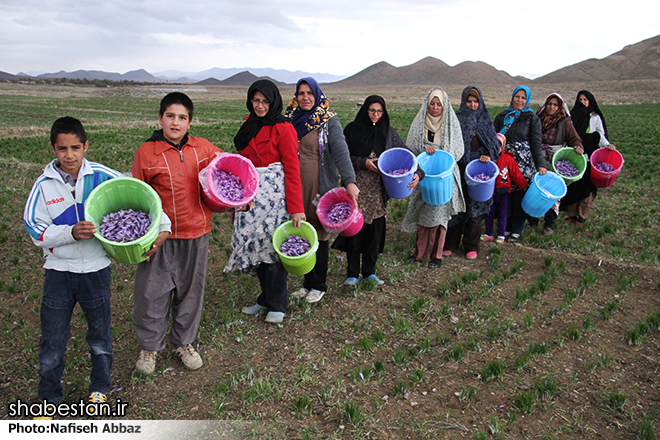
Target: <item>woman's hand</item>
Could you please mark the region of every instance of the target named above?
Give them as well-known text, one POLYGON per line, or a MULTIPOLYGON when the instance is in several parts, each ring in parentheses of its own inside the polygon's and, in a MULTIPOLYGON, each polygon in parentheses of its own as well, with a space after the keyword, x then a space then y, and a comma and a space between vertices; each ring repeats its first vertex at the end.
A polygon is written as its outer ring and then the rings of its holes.
POLYGON ((605 148, 611 151, 617 150, 616 149, 615 145, 611 144, 610 144, 605 147, 605 148))
POLYGON ((306 217, 304 212, 300 213, 295 213, 291 214, 292 221, 293 223, 293 227, 297 228, 301 226, 301 222, 306 220, 306 217))
POLYGON ((165 231, 161 231, 158 235, 150 250, 143 254, 144 257, 146 257, 146 262, 150 262, 150 257, 156 253, 160 247, 169 236, 171 232, 165 231))
POLYGON ((543 175, 547 173, 549 171, 544 167, 538 167, 537 169, 540 175, 543 175))
POLYGON ((357 201, 359 192, 359 190, 356 184, 354 183, 349 183, 346 187, 347 193, 349 197, 353 201, 356 208, 358 207, 357 201))
POLYGON ((377 159, 367 159, 365 165, 367 169, 368 170, 372 172, 379 173, 381 173, 380 172, 377 166, 377 159))
POLYGON ((433 146, 426 146, 425 149, 426 153, 430 155, 434 154, 436 150, 435 149, 433 146))
POLYGON ((489 162, 491 158, 489 156, 485 155, 481 155, 479 159, 479 160, 481 163, 485 163, 489 162))
POLYGON ((581 145, 577 145, 579 146, 574 147, 574 150, 576 154, 581 155, 584 153, 584 149, 581 145))
POLYGON ((417 186, 417 185, 419 182, 419 175, 415 173, 414 175, 413 173, 413 180, 409 183, 408 188, 412 189, 417 186))

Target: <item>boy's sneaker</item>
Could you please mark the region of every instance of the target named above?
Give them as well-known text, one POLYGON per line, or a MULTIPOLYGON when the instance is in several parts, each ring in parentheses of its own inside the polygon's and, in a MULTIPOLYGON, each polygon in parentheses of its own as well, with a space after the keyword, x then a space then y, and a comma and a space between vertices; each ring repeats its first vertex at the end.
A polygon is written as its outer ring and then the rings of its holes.
POLYGON ((343 285, 348 286, 353 286, 358 284, 361 280, 360 278, 350 277, 348 277, 344 283, 343 284, 343 285))
POLYGON ((88 401, 91 403, 106 403, 107 401, 107 397, 105 394, 98 392, 92 392, 89 397, 88 401))
POLYGON ((324 296, 326 292, 320 291, 316 289, 311 289, 305 298, 308 303, 315 303, 321 300, 323 296, 324 296))
POLYGON ((512 243, 516 243, 518 242, 520 238, 520 234, 511 233, 511 234, 508 239, 509 242, 512 243))
POLYGON ((308 295, 309 291, 310 290, 303 287, 292 293, 291 294, 292 297, 299 298, 301 299, 306 297, 308 295))
POLYGON ((486 234, 483 234, 480 239, 483 242, 491 242, 493 241, 493 237, 486 234))
POLYGON ((157 355, 157 351, 141 350, 136 365, 136 369, 140 372, 144 374, 152 374, 155 370, 157 355))
POLYGON ((503 244, 505 241, 505 237, 503 236, 498 236, 496 240, 495 241, 496 244, 503 244))
POLYGON ((258 315, 261 311, 262 310, 267 308, 258 304, 254 304, 254 305, 247 307, 243 307, 241 311, 245 314, 252 315, 258 315))
POLYGON ((176 353, 180 358, 185 367, 191 370, 197 370, 203 366, 203 362, 197 351, 193 348, 191 344, 186 345, 188 346, 176 348, 176 353))
POLYGON ((363 280, 363 282, 372 283, 373 283, 376 285, 383 285, 384 283, 385 282, 381 280, 374 274, 371 275, 363 280))

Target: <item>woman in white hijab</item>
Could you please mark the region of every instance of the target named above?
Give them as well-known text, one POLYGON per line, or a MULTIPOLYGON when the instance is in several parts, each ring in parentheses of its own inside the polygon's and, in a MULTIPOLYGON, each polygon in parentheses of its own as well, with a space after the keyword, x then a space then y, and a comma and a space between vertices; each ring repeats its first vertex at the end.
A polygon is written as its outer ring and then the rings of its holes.
MULTIPOLYGON (((446 233, 446 228, 451 216, 465 211, 465 203, 461 185, 458 167, 454 167, 453 196, 449 202, 439 206, 427 204, 423 199, 419 187, 415 188, 410 197, 408 210, 403 220, 402 231, 417 234, 414 253, 409 259, 413 261, 424 261, 429 254, 429 268, 439 268, 442 263, 443 249, 446 233)), ((424 100, 421 108, 414 120, 409 131, 406 143, 415 155, 419 155, 424 151, 431 156, 437 150, 442 150, 451 154, 457 162, 464 155, 464 146, 460 124, 456 116, 446 93, 440 88, 432 88, 424 100)))

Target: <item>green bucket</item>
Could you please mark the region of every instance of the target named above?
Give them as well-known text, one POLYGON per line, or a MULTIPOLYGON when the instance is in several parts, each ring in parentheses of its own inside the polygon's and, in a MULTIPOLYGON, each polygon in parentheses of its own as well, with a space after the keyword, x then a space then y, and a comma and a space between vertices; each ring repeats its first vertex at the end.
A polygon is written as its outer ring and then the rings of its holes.
POLYGON ((316 261, 316 252, 318 248, 318 238, 316 230, 310 223, 303 221, 300 228, 293 228, 293 221, 287 221, 278 227, 273 234, 273 245, 281 260, 283 265, 287 272, 293 275, 303 275, 308 273, 314 268, 316 261), (280 252, 280 245, 289 238, 290 234, 305 238, 309 241, 311 247, 309 251, 302 255, 294 257, 287 256, 280 252))
POLYGON ((160 198, 152 187, 140 180, 130 177, 118 177, 102 183, 91 192, 85 203, 85 219, 95 224, 97 231, 94 235, 102 244, 110 256, 121 263, 130 264, 137 264, 147 259, 142 255, 149 250, 159 234, 159 226, 162 210, 160 198), (135 241, 120 243, 105 239, 100 233, 100 225, 104 216, 108 214, 127 209, 148 213, 151 223, 150 227, 145 235, 135 241))
POLYGON ((563 147, 555 152, 552 158, 552 165, 553 171, 563 178, 567 186, 568 185, 582 178, 587 167, 587 160, 585 156, 577 154, 572 147, 563 147), (572 177, 562 175, 556 170, 555 163, 560 160, 568 160, 579 170, 579 174, 572 177))

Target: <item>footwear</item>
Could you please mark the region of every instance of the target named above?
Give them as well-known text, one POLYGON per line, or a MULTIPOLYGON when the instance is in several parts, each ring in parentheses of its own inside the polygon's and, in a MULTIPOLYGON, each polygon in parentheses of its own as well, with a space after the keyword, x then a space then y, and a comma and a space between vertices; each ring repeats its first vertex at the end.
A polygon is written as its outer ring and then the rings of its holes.
POLYGON ((324 296, 326 292, 317 290, 318 289, 311 289, 305 298, 308 303, 315 303, 321 300, 323 296, 324 296))
POLYGON ((292 293, 291 294, 292 297, 299 298, 304 298, 308 295, 309 291, 309 289, 307 289, 303 287, 304 288, 301 288, 292 293))
POLYGON ((575 216, 569 216, 571 217, 566 217, 564 221, 566 222, 564 223, 575 223, 577 219, 577 217, 575 216))
POLYGON ((358 284, 361 280, 360 278, 350 277, 348 277, 343 284, 343 285, 348 286, 353 286, 358 284))
POLYGON ((431 259, 431 260, 428 264, 428 268, 437 268, 441 267, 442 263, 442 259, 431 259))
POLYGON ((107 398, 105 394, 98 392, 92 392, 87 400, 91 403, 105 403, 107 402, 107 398))
POLYGON ((258 315, 265 307, 258 304, 254 304, 254 305, 248 307, 244 307, 242 308, 242 312, 249 315, 258 315))
POLYGON ((414 255, 411 255, 407 257, 406 262, 411 263, 419 263, 420 261, 415 258, 414 255))
POLYGON ((555 231, 555 229, 551 227, 545 227, 544 230, 544 234, 546 235, 550 235, 554 233, 555 231))
POLYGON ((444 250, 443 252, 443 256, 450 256, 454 253, 450 250, 444 250))
POLYGON ((176 348, 176 353, 180 358, 185 367, 190 370, 196 370, 202 367, 203 362, 197 351, 193 348, 191 344, 186 345, 188 346, 176 348))
POLYGON ((505 241, 505 237, 501 236, 498 236, 496 240, 495 241, 496 244, 503 244, 505 241))
POLYGON ((520 234, 516 234, 512 233, 509 237, 508 240, 508 242, 512 243, 516 243, 518 242, 520 238, 520 234))
POLYGON ((272 323, 282 323, 285 315, 285 313, 281 312, 269 311, 265 319, 265 322, 272 323))
POLYGON ((136 369, 140 372, 144 374, 152 374, 155 370, 157 355, 157 351, 141 350, 138 359, 136 363, 136 369))
POLYGON ((576 224, 580 226, 584 226, 586 222, 586 219, 578 216, 575 221, 575 225, 576 224))
POLYGON ((385 282, 381 280, 374 274, 373 274, 368 277, 362 280, 364 282, 368 282, 375 283, 375 285, 383 285, 384 283, 385 282))
POLYGON ((493 241, 493 237, 486 234, 483 234, 480 239, 480 241, 485 242, 491 242, 493 241))
POLYGON ((466 254, 466 259, 471 260, 477 259, 477 252, 475 251, 471 251, 466 254))

